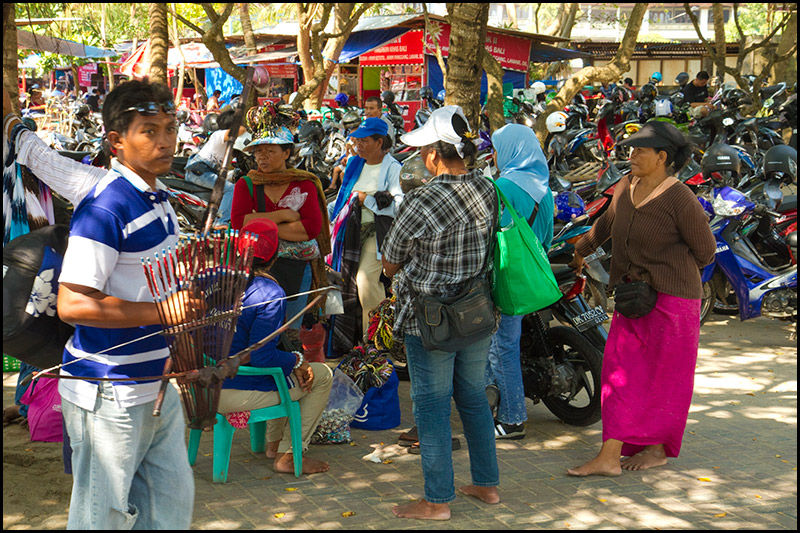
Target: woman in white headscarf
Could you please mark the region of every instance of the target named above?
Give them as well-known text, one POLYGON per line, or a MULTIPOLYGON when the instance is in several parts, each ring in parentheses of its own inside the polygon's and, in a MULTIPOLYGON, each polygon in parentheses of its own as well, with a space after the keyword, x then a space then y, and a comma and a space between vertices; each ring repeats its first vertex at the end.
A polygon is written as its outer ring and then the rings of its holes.
MULTIPOLYGON (((509 124, 498 130, 492 135, 496 163, 501 173, 497 184, 516 212, 529 223, 544 249, 548 249, 552 240, 554 203, 549 184, 549 172, 545 156, 533 131, 528 127, 517 124, 509 124)), ((499 394, 499 403, 495 417, 495 437, 499 439, 522 439, 525 435, 524 423, 527 419, 520 361, 520 343, 522 316, 511 316, 503 314, 497 331, 492 337, 486 374, 489 397, 499 394)), ((501 226, 505 227, 513 221, 508 210, 504 210, 501 219, 501 226)))

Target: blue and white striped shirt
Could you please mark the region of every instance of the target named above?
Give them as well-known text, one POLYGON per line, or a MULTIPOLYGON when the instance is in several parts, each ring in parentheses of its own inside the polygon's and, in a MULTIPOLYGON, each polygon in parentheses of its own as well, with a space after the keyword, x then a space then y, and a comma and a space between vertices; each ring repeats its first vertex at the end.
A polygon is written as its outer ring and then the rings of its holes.
MULTIPOLYGON (((132 302, 153 301, 143 272, 141 257, 151 257, 170 246, 174 249, 178 239, 176 216, 160 183, 154 192, 142 178, 115 159, 108 174, 98 182, 77 207, 72 218, 69 242, 59 282, 91 287, 108 295, 132 302)), ((132 378, 161 375, 169 352, 164 337, 157 335, 119 347, 124 344, 161 330, 161 325, 126 328, 102 328, 78 325, 65 348, 63 362, 68 363, 87 354, 94 355, 62 368, 62 374, 79 376, 132 378)), ((115 398, 120 407, 128 407, 154 401, 160 387, 160 380, 113 382, 115 398)), ((94 410, 98 382, 82 380, 60 380, 59 391, 63 398, 87 410, 94 410)))

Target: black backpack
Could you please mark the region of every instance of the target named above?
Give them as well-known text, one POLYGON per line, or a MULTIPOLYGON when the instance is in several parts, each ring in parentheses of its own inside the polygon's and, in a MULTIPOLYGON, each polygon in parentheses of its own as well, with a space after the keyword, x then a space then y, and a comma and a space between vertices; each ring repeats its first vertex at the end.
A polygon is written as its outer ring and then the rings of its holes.
POLYGON ((65 344, 74 331, 73 327, 61 321, 56 312, 58 281, 69 235, 69 227, 65 225, 50 225, 13 239, 3 248, 3 352, 30 365, 40 368, 47 368, 61 363, 65 344))

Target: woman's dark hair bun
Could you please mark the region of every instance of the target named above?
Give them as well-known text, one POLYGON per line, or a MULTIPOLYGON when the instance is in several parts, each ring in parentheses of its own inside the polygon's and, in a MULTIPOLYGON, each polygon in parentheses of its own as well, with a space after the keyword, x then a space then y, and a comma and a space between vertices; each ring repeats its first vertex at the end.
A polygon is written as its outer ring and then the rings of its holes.
POLYGON ((691 142, 687 142, 676 150, 673 157, 672 166, 675 172, 679 171, 684 167, 691 157, 695 150, 695 146, 691 142))

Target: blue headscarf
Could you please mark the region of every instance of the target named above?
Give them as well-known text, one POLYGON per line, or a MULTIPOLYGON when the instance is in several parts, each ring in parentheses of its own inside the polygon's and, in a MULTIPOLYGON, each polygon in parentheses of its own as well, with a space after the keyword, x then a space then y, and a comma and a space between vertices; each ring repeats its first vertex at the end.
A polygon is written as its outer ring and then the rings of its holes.
POLYGON ((509 124, 492 133, 492 143, 497 154, 497 164, 500 171, 500 177, 513 182, 523 190, 538 204, 549 190, 549 171, 546 159, 540 144, 533 130, 526 126, 519 124, 509 124))

